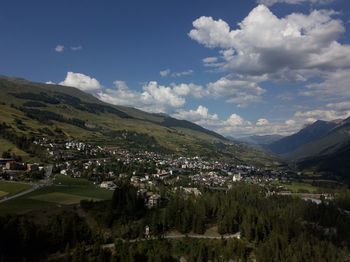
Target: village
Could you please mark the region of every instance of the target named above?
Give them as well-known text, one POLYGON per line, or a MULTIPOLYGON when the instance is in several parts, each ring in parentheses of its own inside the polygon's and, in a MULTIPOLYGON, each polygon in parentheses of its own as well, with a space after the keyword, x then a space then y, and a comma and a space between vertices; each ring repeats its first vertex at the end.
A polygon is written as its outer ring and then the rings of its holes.
MULTIPOLYGON (((104 189, 114 190, 119 179, 127 179, 139 190, 139 194, 146 199, 149 207, 158 206, 161 197, 156 193, 160 185, 166 185, 176 189, 181 188, 185 193, 200 194, 200 189, 206 188, 213 189, 229 189, 233 183, 242 182, 264 185, 276 181, 290 182, 298 178, 298 174, 286 168, 280 168, 276 170, 235 163, 229 160, 223 161, 204 159, 198 156, 192 157, 169 155, 146 151, 132 153, 127 150, 116 147, 101 146, 79 141, 67 141, 61 142, 51 141, 45 137, 33 142, 47 152, 48 159, 53 165, 53 174, 59 174, 76 178, 85 178, 104 189)), ((10 157, 0 159, 0 178, 4 180, 23 181, 36 181, 47 178, 45 168, 47 164, 22 162, 10 157)))

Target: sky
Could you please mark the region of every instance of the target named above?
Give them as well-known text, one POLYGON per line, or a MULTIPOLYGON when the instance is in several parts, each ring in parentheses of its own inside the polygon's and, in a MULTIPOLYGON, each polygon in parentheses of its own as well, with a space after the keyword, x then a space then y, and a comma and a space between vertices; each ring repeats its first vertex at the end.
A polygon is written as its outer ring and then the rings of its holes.
POLYGON ((89 1, 67 0, 56 1, 38 0, 29 1, 2 0, 0 6, 0 75, 22 77, 32 81, 76 87, 108 103, 131 106, 150 112, 167 114, 176 118, 189 120, 226 136, 238 137, 251 135, 280 134, 285 135, 295 132, 304 126, 320 119, 327 121, 348 118, 350 114, 350 0, 146 0, 89 1))

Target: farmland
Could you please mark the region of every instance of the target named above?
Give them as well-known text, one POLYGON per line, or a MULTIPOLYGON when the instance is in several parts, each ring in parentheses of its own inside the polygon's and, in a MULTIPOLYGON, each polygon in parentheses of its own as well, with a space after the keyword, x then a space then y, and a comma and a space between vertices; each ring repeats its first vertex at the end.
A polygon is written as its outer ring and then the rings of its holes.
POLYGON ((30 184, 18 183, 14 182, 0 181, 0 197, 14 195, 23 191, 31 188, 32 187, 30 184))
MULTIPOLYGON (((77 204, 82 200, 90 199, 95 201, 111 199, 113 191, 103 189, 89 181, 84 179, 73 178, 57 175, 52 186, 44 187, 25 195, 0 204, 0 214, 19 213, 24 213, 28 211, 56 207, 60 207, 63 205, 68 205, 77 204)), ((5 190, 1 187, 0 187, 0 191, 8 192, 5 190)))

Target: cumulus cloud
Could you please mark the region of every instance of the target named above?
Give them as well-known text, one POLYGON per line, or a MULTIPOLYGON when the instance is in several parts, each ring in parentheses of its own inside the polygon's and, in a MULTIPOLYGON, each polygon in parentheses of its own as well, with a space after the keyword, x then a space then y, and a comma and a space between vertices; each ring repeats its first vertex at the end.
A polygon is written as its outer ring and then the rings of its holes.
POLYGON ((333 18, 338 13, 327 10, 315 10, 308 14, 294 13, 282 18, 278 18, 265 5, 259 5, 251 11, 243 21, 238 24, 238 28, 232 30, 227 22, 220 19, 216 20, 211 17, 202 16, 193 22, 193 28, 188 34, 190 38, 209 48, 219 48, 222 62, 217 64, 222 69, 241 74, 254 75, 262 75, 267 74, 279 78, 289 78, 293 75, 296 80, 304 80, 317 72, 344 68, 350 68, 350 46, 341 44, 336 41, 345 30, 341 21, 333 18), (284 77, 281 75, 288 74, 284 77))
POLYGON ((96 80, 96 79, 81 73, 67 72, 67 74, 65 80, 59 83, 61 85, 75 87, 81 90, 86 91, 94 91, 102 88, 102 87, 98 80, 96 80))
POLYGON ((135 91, 130 89, 124 81, 114 81, 115 89, 106 89, 102 90, 98 93, 98 97, 103 101, 113 104, 131 106, 150 112, 165 113, 172 111, 173 109, 182 107, 186 101, 186 97, 191 95, 197 97, 201 97, 204 91, 201 86, 193 84, 179 84, 177 85, 173 84, 169 86, 162 85, 155 81, 150 81, 142 87, 142 91, 135 91))
POLYGON ((174 114, 173 113, 173 117, 180 119, 188 120, 189 121, 194 122, 200 125, 216 125, 219 120, 219 118, 217 114, 209 114, 209 111, 207 107, 201 105, 195 110, 191 110, 187 111, 185 110, 181 110, 174 114))
POLYGON ((64 45, 57 45, 54 49, 56 52, 61 53, 63 52, 65 48, 64 45))
POLYGON ((334 0, 257 0, 257 3, 266 5, 267 6, 271 6, 278 3, 293 4, 311 3, 312 4, 328 4, 332 2, 334 2, 334 0))
POLYGON ((269 124, 269 121, 265 118, 261 118, 257 120, 256 125, 257 126, 265 126, 269 124))
POLYGON ((342 70, 341 69, 336 71, 326 72, 323 75, 323 80, 318 83, 312 83, 307 85, 307 90, 301 91, 299 95, 306 96, 326 98, 335 98, 350 99, 350 90, 349 86, 350 80, 350 69, 342 70))
POLYGON ((253 102, 259 101, 260 97, 266 91, 258 85, 255 81, 247 79, 241 79, 237 78, 231 79, 227 77, 223 77, 218 80, 214 82, 212 82, 207 85, 208 91, 210 94, 216 97, 225 97, 227 102, 235 104, 240 107, 243 107, 253 102))
POLYGON ((50 84, 52 85, 57 84, 51 81, 47 81, 47 82, 44 83, 46 84, 50 84))
POLYGON ((175 118, 188 120, 214 131, 226 136, 232 136, 237 137, 250 135, 257 134, 261 135, 272 134, 278 134, 287 135, 296 131, 303 126, 295 124, 294 120, 289 120, 285 122, 279 121, 275 121, 271 122, 265 118, 258 119, 255 125, 241 116, 233 112, 229 117, 223 119, 219 117, 217 113, 210 113, 208 108, 204 106, 200 105, 197 109, 185 111, 187 110, 182 109, 172 115, 175 118))

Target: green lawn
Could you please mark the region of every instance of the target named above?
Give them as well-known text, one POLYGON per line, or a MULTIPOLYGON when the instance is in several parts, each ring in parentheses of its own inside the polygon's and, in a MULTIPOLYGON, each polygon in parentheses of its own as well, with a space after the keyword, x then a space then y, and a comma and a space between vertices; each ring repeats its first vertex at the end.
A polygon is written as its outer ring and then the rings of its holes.
POLYGON ((87 185, 91 185, 92 183, 89 181, 85 179, 81 178, 73 178, 69 176, 61 175, 57 175, 54 179, 54 184, 59 185, 83 185, 83 186, 87 185))
POLYGON ((2 197, 8 194, 8 192, 0 191, 0 197, 2 197))
POLYGON ((293 182, 291 183, 280 183, 280 185, 284 186, 285 189, 295 193, 302 192, 312 193, 316 193, 318 189, 319 188, 307 183, 293 182))
POLYGON ((31 188, 32 186, 28 184, 19 183, 15 182, 4 181, 0 181, 0 197, 5 195, 10 196, 18 193, 31 188))
POLYGON ((34 209, 53 208, 58 208, 63 205, 78 204, 82 199, 105 200, 111 199, 114 191, 103 189, 89 181, 85 179, 79 179, 58 175, 54 181, 54 185, 47 187, 41 188, 23 196, 5 202, 0 204, 0 214, 17 213, 23 213, 34 209))
POLYGON ((64 193, 56 192, 52 192, 54 193, 43 194, 31 197, 31 199, 39 200, 40 201, 51 202, 60 204, 65 205, 77 204, 80 203, 81 200, 90 200, 99 201, 100 199, 75 195, 64 193))

